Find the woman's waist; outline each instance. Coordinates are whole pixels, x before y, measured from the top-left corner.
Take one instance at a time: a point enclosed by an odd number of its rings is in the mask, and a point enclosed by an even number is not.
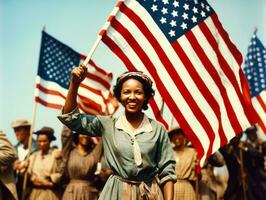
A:
[[[86,179],[72,178],[71,178],[69,182],[69,184],[79,184],[91,186],[93,187],[95,185],[93,181]]]
[[[113,174],[112,176],[116,179],[120,180],[120,181],[132,184],[139,184],[144,183],[149,184],[153,182],[158,180],[158,176],[157,174],[150,177],[123,177],[117,174]]]

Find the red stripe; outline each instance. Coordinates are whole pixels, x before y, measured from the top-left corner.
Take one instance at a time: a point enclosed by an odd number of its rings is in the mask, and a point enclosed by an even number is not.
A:
[[[43,100],[39,97],[35,97],[35,101],[43,105],[44,106],[51,108],[60,110],[61,108],[62,110],[63,105],[53,104],[54,103],[49,103]]]
[[[102,107],[101,104],[99,104],[91,99],[88,98],[79,94],[78,95],[80,104],[82,101],[82,105],[83,104],[90,108],[94,108],[94,109],[102,111]]]
[[[97,65],[95,63],[93,60],[89,60],[89,63],[88,64],[92,65],[97,71],[98,72],[105,76],[109,76],[107,77],[111,78],[113,77],[112,73],[110,73],[101,68]],[[85,60],[86,58],[86,56],[82,54],[80,54],[80,58],[81,60]]]
[[[85,106],[81,103],[78,103],[79,110],[80,108],[84,113],[92,115],[96,115],[100,114],[99,111],[89,107]]]
[[[257,115],[255,113],[257,112],[254,109],[251,99],[251,96],[249,87],[248,82],[244,74],[243,70],[240,70],[239,75],[240,73],[240,78],[242,89],[243,96],[247,111],[247,113],[249,113],[247,117],[248,117],[249,120],[251,125],[253,125],[257,123],[258,121]]]
[[[141,31],[149,41],[155,50],[162,63],[166,66],[166,69],[171,76],[174,77],[173,81],[188,103],[190,107],[200,122],[207,133],[214,135],[214,133],[209,122],[206,118],[203,112],[202,112],[193,98],[190,94],[180,77],[177,73],[172,64],[168,58],[158,42],[146,26],[138,16],[131,10],[124,5],[121,8],[121,12],[125,13],[136,25]],[[151,73],[151,74],[156,72],[156,70],[149,58],[145,53],[141,47],[135,40],[132,36],[130,32],[121,25],[120,22],[114,19],[112,25],[120,34],[124,36],[124,37],[142,61],[146,67]],[[162,96],[164,96],[163,91],[159,90]],[[193,132],[187,131],[184,128],[184,131],[193,134]],[[188,138],[192,138],[191,137],[188,133]],[[155,78],[156,83],[159,81]],[[168,101],[166,101],[170,109]],[[182,128],[182,123],[179,123]],[[174,113],[176,111],[170,110]],[[159,77],[157,73],[155,74]],[[165,86],[164,88],[163,90],[165,90]],[[178,119],[180,118],[175,118]]]
[[[101,90],[98,90],[89,86],[82,83],[81,82],[80,87],[81,87],[94,93],[100,96],[102,96]]]
[[[258,102],[259,102],[265,113],[266,113],[266,106],[264,101],[260,95],[257,95],[256,97]]]
[[[109,90],[111,86],[110,83],[109,83],[105,80],[94,74],[89,72],[88,70],[87,76],[86,78],[93,80],[97,82],[102,85],[102,86],[108,90]]]
[[[93,68],[94,66],[97,71],[98,72],[105,76],[108,76],[111,80],[113,77],[112,73],[110,73],[102,69],[97,65],[95,63],[93,60],[90,60],[89,63],[91,66],[92,64]]]
[[[217,118],[219,124],[218,131],[220,138],[221,142],[221,146],[222,145],[228,142],[225,136],[221,121],[221,114],[219,105],[212,95],[209,90],[204,83],[198,73],[195,69],[193,65],[184,51],[178,42],[174,42],[172,45],[177,54],[186,68],[188,72],[189,72],[195,83],[197,83],[197,85],[200,91],[204,91],[204,95],[203,93],[201,93],[205,98],[210,106],[213,110]],[[211,143],[213,143],[215,135],[210,132],[211,133],[206,132],[208,133],[209,140],[210,138]],[[208,154],[209,153],[211,153],[210,151],[212,150],[212,146],[210,146]]]
[[[232,43],[228,34],[223,27],[219,20],[217,15],[215,14],[214,13],[211,17],[215,25],[215,26],[218,30],[218,31],[227,45],[229,49],[230,50],[232,55],[233,55],[239,66],[241,66],[243,59],[241,54],[234,44]]]
[[[36,88],[37,88],[44,93],[46,94],[62,97],[63,99],[67,99],[66,98],[63,94],[56,90],[48,89],[44,87],[40,84],[38,84],[40,83],[36,84]]]
[[[102,39],[102,40],[116,55],[120,58],[127,68],[129,70],[136,70],[136,69],[125,54],[124,53],[107,35],[105,35]],[[167,127],[168,127],[167,123],[166,122],[158,111],[159,110],[156,104],[156,102],[151,99],[150,102],[149,102],[154,114],[154,115],[158,121],[159,121]]]
[[[154,98],[151,98],[149,101],[149,103],[154,113],[155,119],[162,123],[165,127],[167,129],[169,128],[168,124],[166,122],[163,118],[161,114],[160,109],[159,110],[158,106],[155,101]]]
[[[117,20],[113,20],[112,26],[122,35],[127,39],[127,41],[134,50],[142,62],[145,63],[146,68],[147,68],[151,75],[154,79],[158,88],[158,90],[165,99],[168,106],[171,110],[176,119],[181,119],[179,120],[184,123],[179,123],[180,125],[182,124],[183,125],[182,129],[183,128],[187,135],[191,135],[190,138],[195,138],[195,141],[197,138],[197,142],[193,142],[199,144],[199,149],[201,146],[201,150],[199,150],[199,156],[203,156],[203,150],[201,145],[196,136],[194,136],[194,132],[186,121],[175,103],[170,94],[169,94],[160,78],[160,77],[157,73],[157,71],[153,64],[140,46],[134,39],[127,29],[124,28]],[[208,126],[204,126],[204,128],[208,129]]]
[[[200,45],[196,37],[192,32],[187,32],[186,36],[192,47],[198,56],[204,66],[204,67],[208,72],[215,82],[218,88],[223,99],[224,105],[230,119],[230,122],[235,131],[239,131],[240,128],[241,130],[241,126],[240,126],[236,115],[233,111],[233,108],[231,103],[230,102],[228,95],[224,86],[221,80],[221,78],[219,74]],[[223,145],[227,143],[227,139],[223,130],[219,129],[219,133],[221,140],[221,145]],[[220,115],[220,111],[219,113],[220,107],[218,103],[217,106],[214,110],[217,112],[217,115]],[[219,116],[218,118],[221,123],[221,119]],[[186,55],[183,55],[179,57],[181,58]],[[212,108],[214,104],[211,104]]]
[[[231,83],[237,95],[242,107],[246,117],[249,121],[249,114],[247,110],[247,107],[245,102],[241,90],[240,92],[239,84],[236,78],[236,76],[239,76],[239,74],[234,74],[234,73],[230,67],[227,62],[221,54],[218,44],[216,40],[210,31],[205,23],[201,23],[199,26],[209,43],[212,47],[217,56],[219,64],[219,65],[224,73]],[[239,133],[243,131],[241,127],[236,133]],[[238,71],[242,70],[241,69],[240,66]]]

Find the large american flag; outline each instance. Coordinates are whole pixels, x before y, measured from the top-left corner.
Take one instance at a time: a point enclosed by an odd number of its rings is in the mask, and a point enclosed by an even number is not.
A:
[[[248,52],[245,60],[244,71],[248,81],[251,93],[253,106],[259,117],[259,121],[258,124],[264,134],[266,134],[266,50],[265,48],[257,36],[255,31],[252,37],[250,44],[248,48]]]
[[[129,70],[137,69],[145,72],[152,77],[156,84],[157,96],[152,103],[158,106],[160,98],[166,103],[172,114],[187,136],[197,150],[201,165],[203,165],[205,158],[216,151],[220,147],[228,142],[232,138],[255,123],[247,82],[241,69],[242,57],[239,51],[231,41],[222,26],[216,14],[209,4],[204,0],[199,1],[195,0],[121,0],[117,4],[100,34],[104,43],[120,58]]]
[[[71,79],[71,72],[74,66],[78,66],[85,58],[85,57],[43,31],[42,36],[40,55],[39,62],[38,71],[36,79],[35,101],[45,106],[56,109],[61,109],[65,102],[69,84]],[[78,105],[81,110],[82,111],[89,114],[111,114],[118,108],[118,104],[110,91],[111,83],[113,77],[112,74],[100,68],[91,60],[87,67],[88,71],[88,75],[83,82],[82,82],[78,91]]]

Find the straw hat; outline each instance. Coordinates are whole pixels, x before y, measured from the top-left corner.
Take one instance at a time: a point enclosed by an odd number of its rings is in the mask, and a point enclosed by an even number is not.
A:
[[[19,119],[17,120],[12,123],[11,124],[12,129],[13,128],[24,127],[31,126],[31,123],[26,119]]]

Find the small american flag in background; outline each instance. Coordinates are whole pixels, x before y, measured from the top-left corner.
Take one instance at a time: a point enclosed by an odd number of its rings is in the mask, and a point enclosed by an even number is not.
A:
[[[35,101],[45,106],[56,109],[61,109],[64,104],[71,78],[71,72],[74,66],[78,66],[85,57],[43,31],[42,34],[42,38],[40,54],[38,71],[36,79]],[[78,103],[80,110],[88,114],[112,114],[117,109],[118,105],[117,101],[113,97],[110,91],[112,78],[112,74],[100,68],[91,60],[87,66],[88,70],[88,75],[81,84],[78,93]]]
[[[154,112],[153,104],[157,109],[162,98],[176,120],[198,152],[201,165],[203,165],[205,158],[213,153],[235,136],[255,123],[247,81],[241,68],[242,56],[223,28],[216,14],[209,4],[204,0],[121,0],[117,4],[108,20],[100,34],[104,43],[120,58],[129,70],[139,69],[152,77],[156,85],[157,92],[151,106]]]
[[[266,134],[266,50],[265,48],[257,36],[255,31],[254,35],[252,37],[250,44],[248,48],[248,52],[245,60],[244,71],[248,81],[251,93],[252,99],[252,103],[259,117],[259,121],[258,124],[260,127],[263,133]]]

